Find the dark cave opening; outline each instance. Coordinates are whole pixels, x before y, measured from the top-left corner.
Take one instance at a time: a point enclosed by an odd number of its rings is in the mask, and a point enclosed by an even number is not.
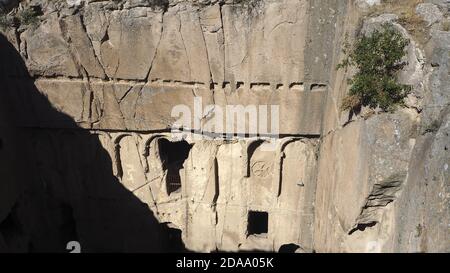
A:
[[[180,170],[184,168],[183,164],[188,157],[191,149],[192,145],[185,141],[173,142],[163,138],[158,140],[158,144],[159,152],[163,167],[164,170],[167,170],[166,182],[166,186],[168,195],[175,192],[179,191],[181,188],[181,183]]]
[[[295,244],[291,243],[292,244],[285,244],[280,247],[278,252],[281,253],[294,253],[301,247]]]
[[[249,211],[248,214],[248,219],[247,234],[250,235],[267,235],[268,231],[268,217],[269,217],[267,212],[257,211]]]

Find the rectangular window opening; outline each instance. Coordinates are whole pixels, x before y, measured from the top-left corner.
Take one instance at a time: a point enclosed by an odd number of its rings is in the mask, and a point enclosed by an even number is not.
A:
[[[268,231],[268,214],[267,212],[255,211],[249,211],[248,214],[248,220],[247,233],[249,236],[252,235],[258,235],[263,236],[267,235]]]

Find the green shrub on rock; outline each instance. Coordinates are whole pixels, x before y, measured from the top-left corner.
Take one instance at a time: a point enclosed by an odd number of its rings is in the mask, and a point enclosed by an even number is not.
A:
[[[375,30],[369,35],[365,35],[358,38],[353,47],[346,46],[345,51],[349,55],[338,66],[338,68],[344,68],[350,66],[356,67],[357,72],[350,81],[351,86],[349,96],[345,97],[341,106],[341,110],[349,110],[356,111],[363,106],[367,106],[373,109],[379,107],[385,111],[393,110],[397,105],[401,105],[410,90],[409,86],[398,83],[397,78],[397,74],[407,63],[401,60],[406,56],[406,48],[409,44],[409,40],[405,38],[391,24],[384,24],[380,30]]]
[[[24,25],[29,26],[27,25],[36,26],[39,22],[38,14],[34,9],[30,8],[27,8],[18,12],[17,16],[20,21],[21,24]]]
[[[10,18],[5,14],[0,12],[0,30],[2,30],[4,31],[13,25],[11,18]]]

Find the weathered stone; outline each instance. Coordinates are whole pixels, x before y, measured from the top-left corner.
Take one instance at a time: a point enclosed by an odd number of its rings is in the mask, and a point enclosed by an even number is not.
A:
[[[98,8],[94,7],[89,10],[85,20],[86,28],[95,49],[105,70],[109,78],[142,80],[146,79],[151,67],[156,54],[162,29],[162,13],[156,13],[150,9],[144,8],[139,8],[123,11],[115,11],[108,14]]]
[[[0,212],[0,252],[65,252],[69,240],[82,242],[82,252],[246,251],[320,252],[444,252],[449,250],[449,114],[448,70],[449,32],[443,28],[446,3],[435,0],[415,6],[373,1],[278,0],[226,1],[142,0],[112,1],[24,1],[19,10],[30,7],[38,11],[38,24],[27,24],[18,20],[0,35]],[[385,23],[391,24],[411,41],[404,60],[408,63],[398,75],[399,82],[413,87],[403,106],[390,113],[363,107],[360,113],[341,112],[340,105],[350,87],[347,79],[356,73],[354,68],[335,70],[345,56],[341,51],[344,43],[354,41],[359,34],[368,34]],[[412,26],[405,27],[405,8],[423,17],[430,27],[419,29],[432,37],[426,44],[420,43]],[[247,115],[232,123],[236,114],[230,106],[243,110]],[[366,18],[369,7],[388,13]],[[251,128],[255,124],[268,130],[255,135]],[[274,106],[279,108],[279,117],[271,116]],[[268,115],[257,111],[268,106]],[[12,1],[0,1],[2,9]],[[183,130],[177,133],[169,131],[175,127]],[[20,16],[15,9],[9,16]]]
[[[439,8],[435,5],[431,3],[422,3],[417,6],[416,11],[420,16],[422,16],[429,26],[433,24],[442,20],[443,19],[443,15]]]
[[[55,109],[62,114],[59,116],[55,116],[51,111],[47,110],[45,105],[36,100],[33,103],[39,118],[39,123],[44,127],[50,126],[58,128],[58,126],[69,127],[73,127],[74,123],[88,122],[88,117],[89,101],[87,85],[83,82],[69,81],[64,80],[58,81],[50,80],[39,80],[35,82],[37,90],[48,99]],[[64,117],[64,114],[68,115],[70,117]]]
[[[50,76],[59,76],[76,77],[80,75],[74,59],[69,49],[69,45],[65,40],[56,14],[51,16],[36,29],[30,29],[23,33],[23,38],[26,42],[26,53],[28,57],[27,62],[30,72],[35,75]]]
[[[72,49],[72,51],[79,63],[86,72],[88,76],[99,78],[105,78],[105,73],[98,60],[88,36],[84,29],[83,24],[79,16],[70,16],[64,18],[61,20],[62,30],[66,35],[66,39],[70,41],[70,46]]]

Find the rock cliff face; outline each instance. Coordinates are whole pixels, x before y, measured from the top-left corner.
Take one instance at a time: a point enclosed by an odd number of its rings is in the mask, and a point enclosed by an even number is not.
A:
[[[395,252],[450,251],[450,106],[449,60],[450,56],[449,4],[444,1],[413,1],[406,19],[395,4],[387,4],[382,1],[262,0],[227,1],[147,0],[109,1],[78,0],[74,1],[21,1],[0,1],[0,8],[6,12],[0,45],[0,107],[0,251],[66,251],[67,241],[79,241],[83,251],[211,251],[283,251],[287,249],[303,252]],[[358,117],[340,111],[339,106],[348,89],[347,78],[354,72],[334,69],[342,58],[343,44],[354,39],[359,33],[368,32],[388,21],[411,40],[407,56],[408,64],[399,76],[400,81],[414,87],[404,106],[393,113],[372,113],[365,108]],[[241,105],[251,117],[251,106],[279,106],[278,138],[268,132],[273,148],[265,149],[268,139],[255,138],[248,127],[229,123],[214,111],[230,105]],[[194,118],[178,120],[172,110],[181,105],[191,109]],[[175,136],[170,130],[174,124],[185,130]],[[212,119],[225,126],[211,126]],[[254,121],[260,125],[264,121],[259,117]]]

